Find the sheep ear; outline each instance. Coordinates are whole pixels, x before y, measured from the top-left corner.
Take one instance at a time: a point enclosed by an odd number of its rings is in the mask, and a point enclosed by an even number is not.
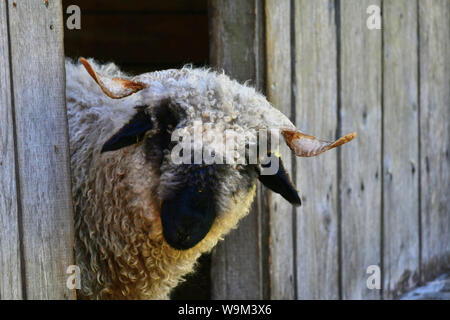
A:
[[[83,65],[87,71],[95,81],[100,87],[105,94],[111,98],[116,99],[123,98],[139,91],[147,87],[146,84],[140,82],[122,78],[110,78],[97,73],[85,58],[80,58],[79,60]]]
[[[145,107],[136,109],[139,111],[132,117],[132,119],[128,122],[116,133],[103,145],[101,152],[112,151],[134,144],[140,141],[144,136],[145,132],[153,128],[153,124],[150,116],[145,112]]]
[[[293,183],[285,169],[280,157],[277,157],[278,163],[278,167],[277,171],[273,174],[261,174],[261,169],[258,178],[262,184],[274,192],[279,194],[293,205],[297,206],[301,206],[301,200],[295,187]],[[262,164],[263,169],[273,165],[272,161],[267,164]]]
[[[317,139],[313,136],[305,134],[299,131],[287,130],[283,130],[282,134],[287,144],[290,148],[297,156],[304,157],[310,157],[318,155],[326,151],[342,145],[352,140],[356,135],[355,131],[346,135],[333,142],[329,142],[323,141]]]

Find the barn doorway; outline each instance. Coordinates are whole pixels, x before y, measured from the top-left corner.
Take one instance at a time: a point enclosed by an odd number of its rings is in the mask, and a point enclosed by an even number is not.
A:
[[[64,28],[64,39],[65,55],[72,58],[85,57],[92,57],[101,62],[115,62],[124,72],[136,75],[141,73],[172,68],[179,68],[186,64],[191,64],[195,67],[205,66],[209,65],[209,48],[207,0],[142,1],[138,0],[122,1],[96,0],[63,0],[63,8],[66,21],[69,15],[65,12],[70,5],[77,5],[81,11],[81,30]],[[171,299],[210,299],[211,295],[210,266],[210,255],[203,255],[198,262],[197,271],[187,277],[187,281],[176,288],[171,295]]]

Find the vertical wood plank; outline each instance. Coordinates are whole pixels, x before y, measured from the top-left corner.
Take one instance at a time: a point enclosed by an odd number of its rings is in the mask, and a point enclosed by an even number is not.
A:
[[[335,299],[339,298],[338,285],[338,247],[337,180],[336,151],[331,151],[314,158],[297,158],[297,173],[296,182],[303,204],[297,211],[297,275],[298,299]],[[300,0],[295,2],[295,35],[296,55],[295,59],[296,89],[296,127],[303,131],[331,141],[335,137],[337,125],[337,101],[336,36],[335,13],[334,2],[325,0],[315,1]]]
[[[6,1],[0,1],[0,251],[0,299],[22,299],[21,269],[20,256],[18,216],[17,203],[15,167],[13,121],[12,115],[11,96],[10,68]]]
[[[47,7],[44,1],[16,1],[8,0],[11,45],[12,67],[19,178],[23,232],[23,241],[25,266],[26,296],[30,299],[53,299],[74,298],[74,292],[66,287],[66,268],[73,263],[73,223],[71,198],[68,144],[68,135],[65,102],[65,83],[62,9],[60,1],[49,1]]]
[[[421,178],[421,194],[422,262],[423,280],[428,280],[446,270],[450,267],[450,167],[449,153],[450,143],[450,125],[449,121],[450,109],[450,4],[448,0],[421,1],[419,2],[420,58],[420,146]]]
[[[267,96],[270,102],[284,114],[292,119],[291,110],[291,46],[290,23],[291,17],[290,0],[267,0],[265,6],[266,18]],[[269,204],[270,216],[270,269],[271,299],[295,299],[295,288],[293,244],[293,207],[278,194],[272,193]],[[287,171],[292,175],[292,152],[282,143],[280,147],[281,158]]]
[[[381,143],[382,131],[382,78],[381,51],[382,31],[377,29],[371,30],[367,29],[366,21],[369,16],[366,12],[369,5],[381,6],[380,1],[368,0],[359,1],[340,0],[340,64],[341,102],[340,111],[342,132],[356,131],[358,135],[355,140],[341,148],[341,178],[339,191],[341,199],[342,295],[342,299],[380,299],[380,290],[368,289],[366,283],[368,276],[366,272],[368,265],[378,265],[381,269],[381,232],[380,228],[381,198],[381,168],[382,148]]]
[[[383,83],[384,108],[383,117],[383,163],[384,177],[383,181],[384,229],[384,260],[384,283],[383,298],[394,298],[417,284],[419,277],[419,191],[418,185],[419,175],[418,132],[418,66],[417,11],[417,4],[414,0],[383,1],[383,68],[384,72]]]
[[[264,203],[262,197],[266,193],[259,190],[252,209],[248,216],[241,221],[238,228],[227,235],[225,241],[220,242],[213,252],[212,257],[212,299],[262,299],[267,295],[265,286],[269,280],[265,278],[264,253],[266,245],[263,229],[265,218],[261,207]],[[260,89],[263,81],[262,59],[260,38],[262,10],[261,1],[255,0],[236,1],[228,0],[214,0],[209,3],[210,27],[210,42],[211,54],[210,59],[212,66],[223,69],[231,77],[242,82],[250,80]]]

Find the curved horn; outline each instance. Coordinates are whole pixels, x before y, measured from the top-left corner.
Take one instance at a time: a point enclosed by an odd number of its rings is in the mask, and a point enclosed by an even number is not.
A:
[[[147,85],[143,83],[122,78],[110,78],[97,73],[85,58],[80,58],[79,60],[83,65],[87,71],[100,87],[105,94],[111,98],[116,99],[123,98],[139,91],[147,87]]]
[[[328,142],[319,140],[312,136],[303,133],[299,131],[287,130],[282,130],[282,134],[286,142],[289,147],[297,156],[304,157],[310,157],[318,155],[326,151],[334,148],[344,144],[352,140],[356,135],[355,131],[346,135],[333,142]]]

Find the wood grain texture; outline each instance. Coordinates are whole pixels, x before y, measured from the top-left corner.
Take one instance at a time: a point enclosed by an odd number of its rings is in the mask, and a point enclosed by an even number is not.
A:
[[[383,190],[384,220],[384,248],[383,257],[384,283],[383,298],[393,298],[415,286],[419,280],[419,169],[419,159],[418,96],[418,68],[417,5],[416,1],[401,0],[399,1],[384,1],[383,6],[383,71],[384,75],[383,80],[384,109],[383,114],[383,165],[384,169]]]
[[[267,92],[268,100],[287,117],[291,117],[291,44],[290,25],[291,15],[290,0],[267,0],[265,4],[266,22]],[[276,193],[272,193],[269,203],[270,221],[270,269],[271,299],[295,299],[295,280],[293,240],[294,233],[293,222],[293,207],[286,200]],[[281,142],[280,147],[281,158],[286,169],[292,177],[292,152]]]
[[[318,157],[310,158],[297,158],[297,172],[296,183],[302,199],[302,206],[296,210],[297,218],[297,283],[299,299],[338,299],[338,247],[337,182],[337,151],[330,151]],[[295,1],[295,31],[296,117],[296,126],[302,131],[330,141],[335,137],[337,125],[337,102],[336,35],[335,10],[333,1],[308,1]]]
[[[14,146],[14,132],[11,95],[10,66],[9,53],[7,15],[6,1],[0,1],[0,299],[22,299],[22,287],[19,237],[17,196],[16,175]]]
[[[446,270],[450,270],[450,160],[449,156],[450,140],[450,125],[449,121],[450,111],[450,2],[446,0],[421,1],[419,3],[420,57],[420,101],[421,195],[422,261],[423,280],[428,280]]]
[[[341,101],[340,112],[342,133],[357,131],[355,140],[341,148],[341,178],[339,189],[341,201],[342,285],[342,299],[380,299],[380,290],[368,290],[366,283],[369,276],[366,272],[369,265],[378,265],[381,269],[381,235],[380,224],[381,202],[382,116],[382,77],[381,52],[382,30],[371,30],[367,28],[366,21],[369,16],[366,11],[369,5],[380,5],[380,1],[368,0],[361,1],[344,0],[340,2],[340,65]]]
[[[267,287],[268,279],[265,279],[265,267],[263,261],[264,249],[267,248],[267,243],[263,243],[265,217],[262,216],[264,202],[261,196],[265,193],[260,190],[250,213],[239,223],[239,227],[226,236],[225,241],[220,242],[213,252],[212,257],[212,299],[264,299],[267,295]],[[209,12],[210,18],[210,45],[211,51],[210,58],[212,66],[225,71],[227,75],[241,82],[249,80],[259,89],[262,81],[260,54],[261,45],[258,40],[260,30],[258,26],[261,7],[259,1],[248,0],[244,1],[219,0],[210,2]]]
[[[74,298],[74,292],[66,287],[66,268],[73,263],[73,226],[68,147],[68,135],[65,102],[65,83],[62,10],[60,1],[50,1],[47,8],[44,1],[24,1],[18,2],[8,1],[9,10],[13,84],[19,177],[23,233],[23,252],[25,263],[26,295],[28,299],[65,299]]]

